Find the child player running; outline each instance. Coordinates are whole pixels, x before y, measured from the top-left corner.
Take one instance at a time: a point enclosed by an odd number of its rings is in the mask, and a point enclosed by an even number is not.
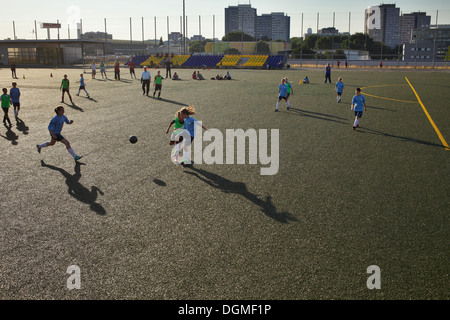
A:
[[[339,103],[341,102],[341,98],[343,91],[344,87],[344,83],[342,82],[343,78],[339,76],[338,81],[336,84],[337,101]]]
[[[1,95],[1,106],[4,113],[3,122],[4,126],[7,127],[6,122],[10,123],[9,124],[9,128],[13,127],[12,126],[11,122],[8,115],[9,108],[12,103],[10,95],[7,94],[7,89],[5,88],[2,89],[3,95]]]
[[[289,82],[287,77],[286,76],[285,81],[287,88],[287,101],[286,99],[287,107],[288,111],[290,108],[289,98],[291,94],[294,95],[293,87],[292,86],[290,82]]]
[[[62,99],[61,103],[64,103],[64,97],[66,91],[68,95],[72,104],[73,104],[72,98],[69,91],[70,83],[67,77],[67,75],[64,75],[64,79],[62,79],[61,86],[60,85],[60,90],[62,90]]]
[[[12,87],[10,90],[10,94],[12,102],[14,109],[14,114],[17,122],[20,108],[20,96],[21,94],[19,88],[17,88],[17,84],[16,82],[12,82]]]
[[[365,99],[363,95],[361,95],[361,89],[357,88],[355,92],[355,95],[352,100],[351,110],[354,111],[355,115],[355,120],[353,126],[353,130],[355,130],[357,126],[358,128],[359,126],[359,120],[362,116],[366,109]]]
[[[162,84],[162,80],[165,79],[160,75],[160,71],[158,71],[156,77],[155,75],[154,83],[155,89],[153,94],[153,98],[155,98],[156,91],[158,91],[158,99],[161,99],[160,95],[161,95]]]
[[[173,156],[173,161],[178,164],[179,143],[182,136],[177,137],[177,136],[180,132],[180,128],[181,130],[184,126],[184,120],[181,119],[181,110],[183,109],[181,109],[175,113],[175,117],[170,123],[168,127],[167,126],[166,134],[168,133],[172,125],[174,125],[174,130],[170,138],[169,144],[172,145],[176,144],[175,149],[175,153]],[[189,107],[188,109],[191,108],[191,113],[193,108],[194,107]]]
[[[65,111],[63,106],[59,106],[54,109],[56,115],[50,122],[48,129],[51,137],[51,141],[38,145],[36,145],[38,153],[41,153],[41,149],[47,147],[55,145],[56,142],[59,141],[65,145],[67,149],[67,151],[71,154],[75,161],[79,160],[83,157],[76,154],[70,145],[69,141],[62,136],[61,133],[64,123],[69,124],[73,124],[74,121],[72,120],[69,121],[68,119],[64,114]]]
[[[290,109],[288,100],[287,95],[287,86],[285,82],[285,78],[282,78],[281,80],[281,84],[279,85],[278,92],[278,98],[276,106],[275,112],[278,112],[279,110],[279,105],[282,99],[284,99],[286,102],[286,106],[288,111]]]
[[[81,90],[84,90],[87,95],[88,98],[90,98],[89,94],[86,89],[85,87],[86,87],[84,80],[84,78],[83,74],[80,74],[80,80],[77,82],[80,83],[79,90],[77,94],[78,97],[79,95]]]
[[[184,129],[189,132],[191,139],[191,144],[194,139],[195,135],[195,123],[198,121],[194,118],[190,116],[194,114],[195,114],[195,107],[191,105],[192,106],[182,108],[180,111],[180,120],[184,122],[184,124],[183,129]],[[182,165],[189,164],[193,164],[193,161],[190,160],[190,144],[188,143],[189,147],[184,149],[184,159],[182,163]],[[206,131],[207,130],[209,130],[202,125],[202,129]]]

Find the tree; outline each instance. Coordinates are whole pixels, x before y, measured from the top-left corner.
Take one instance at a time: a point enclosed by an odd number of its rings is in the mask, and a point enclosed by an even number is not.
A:
[[[225,50],[224,53],[226,54],[230,54],[239,55],[240,53],[240,51],[238,49],[234,48],[229,48]]]
[[[303,39],[300,37],[292,37],[294,38],[290,38],[291,47],[293,51],[298,47],[300,47],[302,43]]]
[[[159,42],[159,46],[163,46],[164,44],[163,38],[161,37]]]
[[[256,47],[257,53],[260,54],[270,54],[270,48],[268,44],[264,41],[260,40],[257,44]]]
[[[237,32],[231,32],[225,35],[222,39],[222,41],[229,41],[229,42],[233,41],[237,42],[238,41],[255,41],[253,37],[240,31],[235,31]]]

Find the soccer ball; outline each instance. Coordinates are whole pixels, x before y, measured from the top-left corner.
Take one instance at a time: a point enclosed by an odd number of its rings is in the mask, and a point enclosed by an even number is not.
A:
[[[130,143],[132,143],[133,144],[137,142],[137,140],[138,140],[136,136],[132,135],[132,137],[131,135],[129,139]]]

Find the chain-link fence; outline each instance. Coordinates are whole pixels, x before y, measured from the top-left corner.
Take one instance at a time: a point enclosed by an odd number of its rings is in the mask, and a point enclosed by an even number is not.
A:
[[[83,59],[87,56],[123,56],[148,55],[231,54],[250,55],[283,54],[296,65],[323,65],[325,60],[340,67],[361,66],[365,67],[416,66],[446,66],[446,62],[450,57],[449,49],[450,41],[450,10],[436,10],[432,12],[403,12],[396,8],[391,18],[389,9],[382,8],[396,5],[382,5],[373,9],[368,9],[364,12],[322,12],[286,13],[290,18],[289,41],[283,41],[268,35],[254,34],[224,39],[225,15],[169,16],[106,18],[82,18],[80,9],[75,6],[69,7],[67,16],[52,22],[58,24],[58,28],[47,28],[39,21],[24,21],[20,20],[0,22],[0,38],[14,40],[61,40],[103,42],[103,45],[81,45]],[[8,42],[8,46],[13,46],[11,50],[0,49],[0,58],[5,59],[16,56],[27,56],[23,61],[33,56],[32,49],[16,51],[12,42]],[[43,56],[47,53],[58,56],[65,54],[57,50],[40,50]],[[80,49],[73,49],[74,53]],[[383,25],[387,18],[388,23]],[[277,34],[272,30],[272,35]]]

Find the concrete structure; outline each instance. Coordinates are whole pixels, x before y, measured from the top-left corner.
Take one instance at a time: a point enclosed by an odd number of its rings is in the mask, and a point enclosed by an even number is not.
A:
[[[264,14],[260,16],[257,16],[257,10],[246,4],[240,4],[237,6],[230,6],[225,9],[225,34],[232,32],[238,32],[242,31],[258,40],[264,39],[269,40],[281,40],[289,42],[290,36],[290,17],[280,12],[275,12],[268,14]]]
[[[412,39],[412,29],[426,29],[430,28],[431,16],[427,16],[425,12],[413,12],[415,13],[402,14],[400,21],[400,44],[409,43]]]
[[[371,7],[365,10],[365,17],[364,32],[376,41],[382,42],[389,47],[393,48],[399,44],[400,20],[400,8],[396,8],[394,4],[384,4]]]

